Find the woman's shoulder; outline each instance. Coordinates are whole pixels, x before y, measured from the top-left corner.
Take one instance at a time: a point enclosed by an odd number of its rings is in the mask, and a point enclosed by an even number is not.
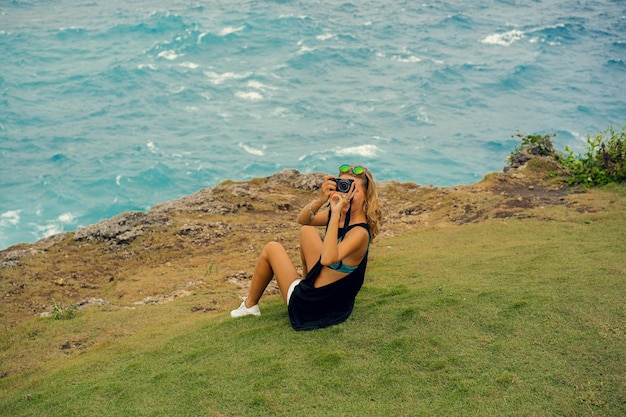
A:
[[[366,223],[356,223],[348,226],[346,231],[345,234],[357,235],[358,237],[360,234],[363,239],[367,238],[367,239],[369,243],[370,238],[369,225]]]
[[[368,234],[369,236],[369,225],[366,223],[356,223],[348,226],[347,231],[350,231],[354,229],[359,228],[356,230],[362,230]]]

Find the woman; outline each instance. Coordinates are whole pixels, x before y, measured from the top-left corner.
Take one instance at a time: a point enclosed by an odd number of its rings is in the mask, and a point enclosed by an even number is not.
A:
[[[340,323],[346,320],[352,311],[355,299],[363,283],[370,241],[378,234],[381,217],[376,186],[370,170],[360,166],[342,165],[339,170],[339,177],[325,176],[318,199],[304,207],[296,219],[301,226],[300,249],[303,268],[302,279],[283,246],[277,242],[270,242],[264,248],[254,270],[249,293],[239,308],[231,312],[232,317],[261,314],[257,304],[269,282],[275,277],[284,300],[287,305],[291,323],[294,329],[301,330],[320,328]],[[327,226],[323,241],[315,226]],[[328,202],[329,211],[318,211]]]

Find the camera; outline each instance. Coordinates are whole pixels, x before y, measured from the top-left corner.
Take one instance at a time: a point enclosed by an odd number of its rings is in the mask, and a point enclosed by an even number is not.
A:
[[[348,193],[350,190],[351,186],[354,181],[353,179],[348,179],[332,178],[331,180],[335,182],[337,185],[336,191],[342,193]]]

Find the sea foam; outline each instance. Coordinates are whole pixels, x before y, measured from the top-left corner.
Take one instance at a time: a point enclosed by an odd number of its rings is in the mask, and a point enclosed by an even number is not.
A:
[[[524,32],[517,30],[512,30],[507,32],[501,33],[491,34],[484,38],[481,42],[485,44],[508,46],[521,39],[524,37]]]
[[[366,144],[364,145],[359,145],[359,146],[336,148],[333,152],[338,156],[359,156],[365,158],[374,158],[380,153],[380,149],[376,145],[370,144]]]

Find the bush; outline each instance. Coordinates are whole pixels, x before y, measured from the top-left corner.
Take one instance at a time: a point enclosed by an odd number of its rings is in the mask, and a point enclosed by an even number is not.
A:
[[[508,158],[509,164],[505,169],[517,168],[525,164],[532,159],[539,158],[552,161],[566,171],[564,180],[570,184],[579,184],[590,187],[604,185],[610,183],[619,183],[626,180],[626,124],[620,133],[611,126],[604,130],[593,135],[587,135],[586,150],[584,154],[575,155],[571,149],[566,146],[563,153],[559,153],[555,150],[551,138],[556,134],[536,135],[524,135],[518,132],[514,136],[521,138],[521,142],[511,153]]]
[[[573,184],[581,184],[587,186],[603,185],[614,182],[618,183],[626,180],[626,149],[625,145],[626,135],[626,124],[619,133],[612,126],[592,136],[587,134],[587,143],[585,155],[574,156],[570,148],[566,146],[562,159],[562,163],[569,172],[568,183]]]
[[[511,137],[518,137],[521,139],[521,143],[512,151],[508,158],[509,164],[505,171],[509,168],[517,168],[523,165],[530,160],[539,157],[546,157],[557,161],[561,158],[553,145],[551,138],[556,134],[536,135],[525,135],[519,132]]]
[[[78,312],[78,308],[76,304],[71,304],[65,307],[63,304],[53,300],[53,303],[51,317],[54,320],[69,320],[77,316]]]

